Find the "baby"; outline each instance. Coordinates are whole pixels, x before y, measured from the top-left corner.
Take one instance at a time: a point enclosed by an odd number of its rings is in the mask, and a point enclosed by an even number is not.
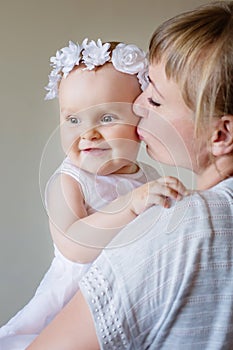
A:
[[[169,198],[180,199],[185,193],[185,187],[176,179],[171,177],[159,178],[155,168],[136,160],[140,145],[137,130],[138,117],[133,113],[132,103],[147,85],[147,71],[148,65],[146,54],[135,45],[129,45],[114,42],[102,44],[100,39],[96,42],[85,39],[81,45],[70,42],[69,46],[57,51],[56,56],[51,58],[53,69],[49,77],[46,99],[59,98],[61,139],[66,158],[50,179],[46,188],[46,204],[49,217],[50,228],[55,247],[55,256],[50,268],[44,277],[33,298],[19,313],[0,329],[0,345],[4,344],[4,350],[17,348],[22,349],[47,325],[70,299],[78,289],[80,280],[98,254],[121,229],[149,206],[156,204],[169,206]]]

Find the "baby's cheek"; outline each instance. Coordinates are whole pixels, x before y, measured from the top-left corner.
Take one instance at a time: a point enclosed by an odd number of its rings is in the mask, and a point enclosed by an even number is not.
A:
[[[67,154],[72,147],[74,147],[77,142],[77,141],[79,138],[79,136],[78,135],[71,132],[67,133],[68,132],[61,132],[61,144],[64,151]]]
[[[139,141],[139,139],[137,131],[137,126],[135,125],[128,125],[126,126],[125,126],[123,131],[122,132],[122,138],[124,138],[137,141],[138,143]]]

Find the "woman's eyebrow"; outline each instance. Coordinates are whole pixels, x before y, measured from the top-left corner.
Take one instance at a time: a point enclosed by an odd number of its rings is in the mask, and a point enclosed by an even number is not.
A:
[[[159,95],[163,100],[164,98],[164,97],[160,92],[156,86],[156,85],[152,80],[149,75],[148,77],[149,83],[150,83]]]

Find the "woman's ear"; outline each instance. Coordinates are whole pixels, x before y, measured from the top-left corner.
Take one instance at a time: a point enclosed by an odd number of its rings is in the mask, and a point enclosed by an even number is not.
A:
[[[219,156],[229,154],[233,151],[233,115],[225,115],[221,117],[217,123],[214,131],[211,138],[211,147],[213,156]]]

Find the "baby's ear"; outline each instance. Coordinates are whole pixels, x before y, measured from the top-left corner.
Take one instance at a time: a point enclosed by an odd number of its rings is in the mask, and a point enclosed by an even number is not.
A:
[[[229,154],[233,152],[233,115],[223,115],[219,120],[216,125],[215,129],[212,135],[211,142],[212,150],[212,154],[217,157],[223,155]]]

